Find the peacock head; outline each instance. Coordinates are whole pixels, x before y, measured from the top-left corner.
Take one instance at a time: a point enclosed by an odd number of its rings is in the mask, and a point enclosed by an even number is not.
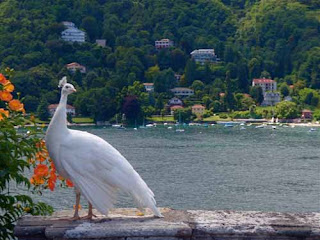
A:
[[[76,92],[76,90],[74,86],[72,84],[68,83],[67,84],[67,79],[68,78],[64,77],[59,81],[59,83],[58,87],[62,88],[61,93],[65,95],[68,95],[74,92]]]

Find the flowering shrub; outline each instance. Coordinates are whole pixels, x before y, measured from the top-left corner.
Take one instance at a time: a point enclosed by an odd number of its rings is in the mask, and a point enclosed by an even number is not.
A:
[[[27,118],[25,114],[24,106],[19,99],[19,94],[14,93],[15,88],[8,78],[11,77],[13,71],[7,67],[4,74],[0,74],[0,239],[8,239],[13,238],[13,230],[15,221],[25,213],[36,215],[52,214],[53,208],[44,203],[40,202],[35,203],[30,196],[14,191],[13,187],[23,187],[35,191],[41,192],[42,189],[47,188],[54,190],[58,177],[53,163],[50,159],[43,140],[40,139],[43,137],[43,129],[37,127],[33,117]],[[31,179],[25,176],[25,171],[34,167],[34,174]],[[73,186],[70,181],[61,180],[69,186]]]
[[[36,147],[37,151],[34,157],[29,159],[27,162],[33,166],[34,172],[33,176],[30,178],[30,182],[33,186],[34,184],[35,189],[40,189],[47,188],[51,190],[52,191],[54,191],[57,181],[58,180],[62,181],[61,182],[61,186],[73,187],[74,186],[72,182],[68,179],[64,179],[60,176],[58,176],[53,162],[50,158],[44,142],[42,139],[41,141],[36,144]]]

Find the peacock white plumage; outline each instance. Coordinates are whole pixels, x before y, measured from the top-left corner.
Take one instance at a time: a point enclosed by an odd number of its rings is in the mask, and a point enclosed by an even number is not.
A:
[[[67,128],[66,113],[67,96],[76,91],[73,85],[67,82],[66,77],[59,81],[59,86],[62,88],[60,102],[47,130],[45,139],[49,154],[56,166],[58,173],[64,177],[70,179],[75,185],[76,191],[78,191],[77,198],[77,204],[79,204],[80,192],[89,202],[89,218],[92,218],[92,205],[101,213],[107,215],[108,211],[112,207],[116,200],[117,191],[121,190],[126,192],[132,196],[140,209],[144,207],[150,208],[153,212],[155,216],[162,217],[161,213],[157,208],[153,193],[137,172],[133,168],[129,162],[113,147],[103,139],[87,132],[69,129]],[[74,219],[79,219],[78,212],[76,207]]]

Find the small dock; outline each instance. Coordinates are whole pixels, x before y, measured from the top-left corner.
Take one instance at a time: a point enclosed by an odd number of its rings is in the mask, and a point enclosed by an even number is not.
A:
[[[91,239],[89,240],[206,240],[297,240],[320,240],[320,213],[299,214],[293,213],[262,212],[252,211],[234,211],[176,210],[165,208],[160,209],[165,218],[156,218],[148,211],[142,216],[137,216],[137,209],[122,209],[113,209],[107,217],[96,213],[97,217],[90,221],[84,220],[70,221],[65,219],[72,217],[74,211],[60,211],[51,216],[46,217],[40,216],[32,216],[28,215],[19,220],[15,228],[15,234],[19,240],[45,240],[49,239],[62,240]],[[80,215],[85,215],[86,211],[82,210]]]

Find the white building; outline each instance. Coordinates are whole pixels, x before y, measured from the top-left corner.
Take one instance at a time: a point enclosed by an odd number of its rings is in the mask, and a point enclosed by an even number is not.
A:
[[[67,64],[66,67],[70,72],[74,73],[78,70],[82,73],[86,73],[86,67],[78,63],[74,62],[73,63]]]
[[[149,92],[153,92],[154,90],[154,84],[152,83],[143,83],[144,86],[146,91]]]
[[[264,106],[273,106],[281,100],[280,93],[274,91],[278,90],[277,89],[277,84],[275,80],[269,79],[261,78],[263,79],[253,79],[252,84],[252,86],[259,86],[262,88],[264,99],[261,105]]]
[[[51,116],[53,116],[59,104],[51,104],[48,106],[48,110]],[[71,106],[72,105],[67,104],[66,108],[67,110],[67,114],[72,114],[70,115],[75,116],[75,107]]]
[[[174,88],[170,90],[170,91],[174,93],[174,95],[184,97],[190,96],[194,95],[194,90],[188,88],[180,87],[176,87],[178,88]]]
[[[173,47],[174,43],[172,40],[168,39],[163,39],[155,41],[155,45],[156,49],[166,48]]]
[[[266,92],[264,95],[264,99],[261,105],[264,106],[273,106],[281,101],[280,93],[276,92]]]
[[[75,42],[81,42],[79,43],[85,42],[85,32],[76,28],[74,23],[70,22],[62,22],[67,29],[63,31],[62,30],[61,36],[64,41]]]
[[[276,81],[269,79],[261,78],[263,79],[253,79],[252,84],[252,86],[260,86],[262,88],[263,94],[264,94],[269,91],[273,92],[277,90],[277,85]]]
[[[204,64],[207,62],[212,63],[217,62],[217,56],[215,54],[214,49],[197,49],[199,50],[195,50],[190,53],[193,59],[197,62],[203,65]]]

